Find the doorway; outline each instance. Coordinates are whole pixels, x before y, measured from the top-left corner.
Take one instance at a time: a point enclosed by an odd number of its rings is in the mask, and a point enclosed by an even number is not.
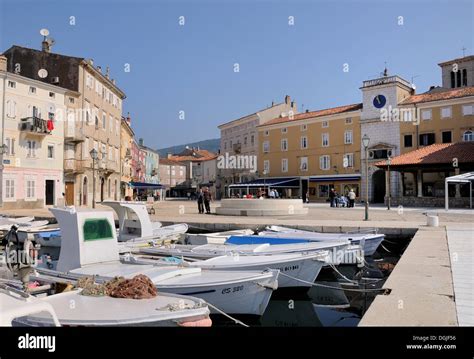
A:
[[[101,176],[100,183],[100,201],[103,202],[104,200],[105,181],[106,180],[102,177]]]
[[[65,198],[66,204],[67,206],[71,206],[74,205],[74,182],[66,182],[65,185]]]
[[[55,189],[55,184],[54,186],[55,181],[53,180],[46,180],[45,183],[45,204],[48,205],[54,205]]]
[[[384,203],[384,200],[386,192],[386,188],[385,171],[383,170],[379,170],[375,172],[374,172],[372,176],[373,194],[373,203]]]

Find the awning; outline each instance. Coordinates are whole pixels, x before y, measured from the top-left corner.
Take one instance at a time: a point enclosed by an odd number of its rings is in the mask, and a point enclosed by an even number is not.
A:
[[[465,184],[468,183],[470,187],[469,188],[470,208],[472,209],[473,208],[472,201],[472,193],[474,178],[474,172],[470,172],[466,173],[452,176],[445,178],[445,209],[448,210],[449,208],[449,199],[448,184],[451,183],[461,183]]]
[[[160,184],[153,183],[137,182],[129,182],[129,183],[132,188],[141,189],[160,189],[164,188],[164,186]]]
[[[310,176],[309,179],[310,182],[325,182],[346,181],[359,181],[361,178],[361,174],[345,174],[341,175],[328,175]]]
[[[299,177],[284,177],[282,178],[261,178],[246,182],[234,184],[229,185],[229,188],[256,188],[260,187],[285,188],[299,188]]]

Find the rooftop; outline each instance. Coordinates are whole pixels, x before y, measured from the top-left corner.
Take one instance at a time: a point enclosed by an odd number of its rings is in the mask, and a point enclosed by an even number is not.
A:
[[[474,87],[466,87],[454,89],[449,89],[443,90],[436,88],[431,91],[426,92],[422,94],[414,95],[409,97],[400,103],[400,105],[406,105],[420,103],[437,101],[474,96]]]
[[[390,166],[426,165],[439,164],[452,164],[455,157],[458,161],[458,163],[474,163],[474,142],[456,142],[458,143],[439,144],[435,144],[418,149],[392,158]],[[381,167],[387,167],[386,159],[375,163],[376,166]]]
[[[360,110],[362,109],[362,102],[357,104],[353,104],[336,107],[320,110],[307,112],[293,115],[290,120],[290,116],[282,117],[273,119],[257,127],[260,127],[282,123],[299,121],[306,119],[338,114]]]
[[[194,162],[201,162],[215,159],[218,155],[212,152],[203,149],[189,148],[185,148],[181,153],[173,155],[169,159],[174,161],[181,162],[185,162],[189,161]]]

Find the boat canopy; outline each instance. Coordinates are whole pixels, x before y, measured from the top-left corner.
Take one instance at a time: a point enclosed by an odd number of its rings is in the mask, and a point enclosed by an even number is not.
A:
[[[234,184],[229,185],[229,188],[245,188],[252,187],[250,188],[259,187],[285,188],[299,188],[299,177],[281,177],[279,178],[259,178],[251,181]]]
[[[154,183],[136,182],[131,181],[129,184],[132,188],[143,189],[160,189],[164,188],[164,186],[160,184]]]

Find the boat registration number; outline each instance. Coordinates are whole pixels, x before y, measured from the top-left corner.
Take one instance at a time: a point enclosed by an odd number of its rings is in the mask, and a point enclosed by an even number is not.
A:
[[[239,286],[230,288],[225,288],[222,290],[222,294],[227,294],[236,292],[241,291],[244,289],[244,285]]]
[[[299,265],[291,265],[293,266],[288,266],[280,268],[277,268],[282,272],[286,272],[295,270],[299,269]]]

